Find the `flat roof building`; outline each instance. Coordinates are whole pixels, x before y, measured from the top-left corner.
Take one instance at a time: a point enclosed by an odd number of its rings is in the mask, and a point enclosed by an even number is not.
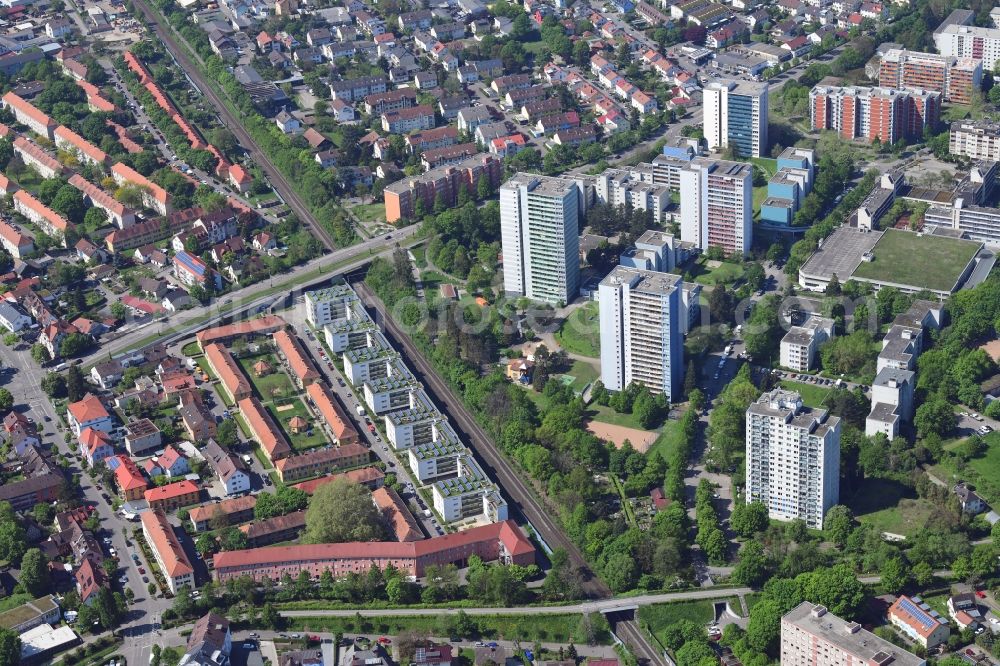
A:
[[[823,606],[805,601],[781,618],[780,659],[782,666],[840,666],[847,665],[896,666],[926,666],[926,661],[862,628],[859,624],[845,620],[832,614]]]

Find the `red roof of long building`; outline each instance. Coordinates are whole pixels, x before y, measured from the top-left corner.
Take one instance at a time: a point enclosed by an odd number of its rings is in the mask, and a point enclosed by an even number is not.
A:
[[[172,578],[176,578],[182,575],[193,573],[193,569],[183,549],[178,540],[173,528],[161,510],[144,511],[140,516],[142,523],[152,542],[150,545],[159,556],[159,560],[163,563],[166,575]]]
[[[307,395],[325,420],[338,441],[351,440],[357,439],[358,433],[335,401],[331,392],[325,385],[316,382],[306,387]]]
[[[368,466],[346,472],[320,477],[292,485],[310,495],[319,487],[336,480],[344,479],[352,483],[363,484],[385,478],[385,474],[378,467],[372,466]]]
[[[299,380],[304,383],[308,380],[318,379],[320,375],[306,355],[295,338],[285,330],[279,330],[274,333],[273,338],[278,348],[285,358],[292,371]]]
[[[158,201],[165,204],[169,199],[169,195],[162,187],[151,181],[123,163],[119,162],[111,167],[111,172],[118,175],[123,180],[148,189],[151,195]]]
[[[13,92],[8,92],[2,98],[5,103],[36,121],[37,122],[49,126],[56,125],[51,117]]]
[[[234,567],[258,566],[263,564],[289,562],[304,562],[312,560],[345,559],[402,559],[422,557],[472,544],[490,538],[500,539],[509,553],[516,555],[534,552],[534,547],[516,524],[508,520],[414,542],[356,542],[270,547],[217,553],[214,557],[215,569]]]
[[[214,343],[206,346],[205,351],[206,357],[231,395],[238,395],[252,390],[250,384],[241,368],[226,348]]]
[[[150,503],[157,501],[162,501],[179,497],[193,493],[197,493],[199,489],[195,483],[189,480],[182,480],[182,481],[150,489],[145,492],[145,500]]]
[[[64,231],[71,225],[67,220],[45,205],[28,192],[24,190],[19,190],[12,195],[15,200],[19,201],[25,206],[35,211],[43,217],[57,230]]]
[[[287,324],[281,317],[274,315],[268,315],[264,317],[239,322],[234,324],[205,329],[196,334],[197,341],[203,346],[217,340],[244,335],[261,334],[267,334],[284,328]]]
[[[105,152],[70,129],[62,125],[56,128],[54,133],[57,141],[61,140],[71,145],[76,149],[85,155],[98,162],[103,163],[107,161],[108,157]]]
[[[291,448],[284,436],[256,397],[251,397],[238,401],[238,407],[251,430],[256,440],[264,449],[268,457],[272,462],[291,455]]]

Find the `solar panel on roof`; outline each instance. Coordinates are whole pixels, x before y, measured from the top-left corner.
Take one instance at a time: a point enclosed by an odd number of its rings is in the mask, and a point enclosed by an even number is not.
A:
[[[909,613],[918,622],[924,626],[931,626],[938,623],[923,610],[917,606],[910,600],[903,598],[899,601],[900,608]]]

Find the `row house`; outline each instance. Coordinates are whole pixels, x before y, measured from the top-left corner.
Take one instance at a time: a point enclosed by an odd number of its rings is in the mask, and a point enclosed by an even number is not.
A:
[[[392,133],[404,134],[416,130],[426,130],[435,127],[435,111],[430,105],[420,105],[415,107],[390,112],[382,114],[381,122],[383,130]]]
[[[56,178],[62,175],[64,169],[63,165],[34,142],[22,136],[18,136],[13,143],[14,152],[24,164],[46,179]]]
[[[15,210],[39,227],[43,232],[52,237],[59,240],[60,244],[65,248],[65,233],[72,226],[70,222],[41,202],[28,192],[24,190],[19,190],[13,194],[13,201]]]
[[[123,229],[136,223],[136,215],[134,211],[115,199],[112,195],[88,181],[82,175],[74,173],[69,179],[69,183],[83,194],[85,203],[104,211],[108,217],[119,229]]]
[[[354,79],[330,82],[329,87],[332,99],[352,103],[360,101],[369,95],[383,93],[388,90],[388,81],[384,75],[363,77]]]

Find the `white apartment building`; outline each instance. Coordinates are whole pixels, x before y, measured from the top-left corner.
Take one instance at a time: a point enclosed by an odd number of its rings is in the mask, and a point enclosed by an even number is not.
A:
[[[684,282],[677,275],[618,266],[601,281],[599,288],[599,304],[601,355],[601,380],[609,390],[620,391],[632,383],[641,383],[652,392],[665,394],[672,402],[681,399],[684,372],[681,293]]]
[[[391,364],[399,355],[389,345],[350,349],[344,352],[342,356],[344,365],[344,374],[350,383],[356,386],[370,380],[384,377],[389,374]]]
[[[508,508],[496,485],[488,479],[470,455],[459,458],[457,476],[435,482],[431,487],[434,509],[445,522],[483,519],[489,522],[498,522],[508,519]]]
[[[768,142],[768,82],[733,81],[729,82],[713,81],[704,87],[703,131],[709,150],[719,150],[731,147],[741,157],[756,157],[767,156]]]
[[[812,316],[801,326],[792,326],[780,342],[780,366],[800,372],[807,372],[813,366],[818,348],[822,343],[833,337],[834,320],[827,318]]]
[[[420,383],[413,376],[402,362],[397,358],[387,365],[387,372],[385,376],[367,379],[363,385],[363,390],[365,401],[369,408],[377,414],[383,414],[390,411],[409,408],[411,400],[411,393],[421,389]]]
[[[826,410],[805,407],[798,393],[777,389],[761,396],[746,412],[746,435],[747,503],[758,501],[767,506],[770,518],[785,521],[803,519],[810,528],[821,529],[826,511],[839,502],[840,418],[829,416]]]
[[[407,452],[410,469],[419,482],[426,483],[441,477],[456,475],[459,470],[459,461],[463,456],[468,454],[468,450],[457,441],[438,440],[410,448]]]
[[[744,255],[750,251],[753,238],[752,169],[751,164],[726,161],[694,160],[680,174],[681,218],[681,239],[703,250],[713,247],[720,247],[727,255],[737,253]]]
[[[825,607],[805,601],[782,617],[780,633],[780,662],[782,666],[925,666],[926,661],[862,628],[860,624],[847,621],[829,612]]]
[[[353,304],[357,302],[358,297],[348,284],[339,284],[325,289],[306,292],[304,298],[304,303],[306,310],[306,317],[309,324],[315,328],[319,328],[349,318]]]
[[[942,55],[963,58],[973,58],[982,60],[983,71],[992,71],[1000,57],[1000,27],[983,27],[968,25],[951,24],[940,28],[934,32],[934,39],[938,52]]]
[[[595,178],[595,194],[599,201],[618,207],[630,206],[633,210],[641,210],[651,213],[655,221],[663,220],[664,213],[671,203],[670,189],[666,186],[653,184],[636,177],[632,170],[620,169],[608,169]]]
[[[571,302],[579,291],[579,222],[586,210],[585,186],[581,181],[522,173],[517,173],[500,188],[501,229],[504,271],[504,289],[508,296],[526,296],[531,299],[558,304]]]
[[[976,160],[985,160],[1000,161],[1000,124],[987,121],[962,120],[953,122],[950,127],[949,136],[949,153],[956,155],[964,155]]]
[[[882,431],[890,440],[899,435],[900,423],[912,421],[913,411],[913,397],[915,385],[915,373],[911,370],[886,367],[879,371],[871,386],[872,394],[872,405],[870,413],[866,418],[866,436],[873,436]]]

